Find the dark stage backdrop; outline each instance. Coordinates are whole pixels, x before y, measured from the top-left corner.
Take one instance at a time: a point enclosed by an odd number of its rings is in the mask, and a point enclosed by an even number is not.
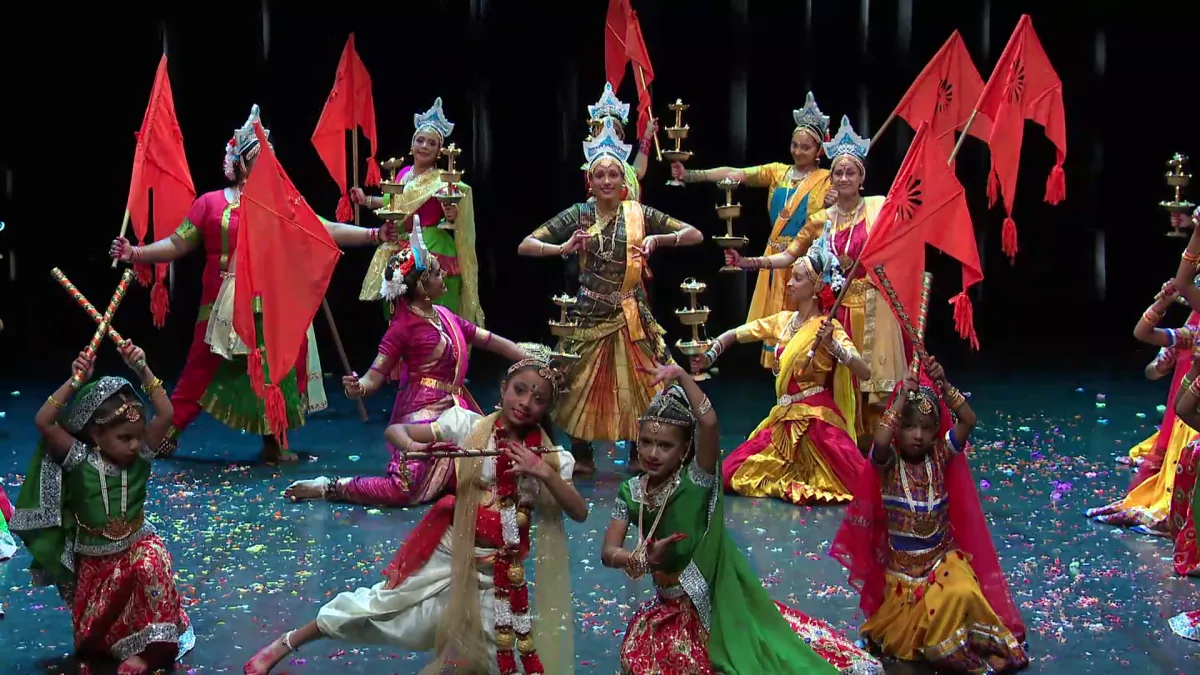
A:
[[[98,304],[107,298],[117,278],[104,253],[120,225],[135,142],[159,55],[166,44],[178,114],[196,187],[202,192],[222,187],[222,147],[254,103],[260,104],[282,163],[319,213],[332,215],[338,194],[309,140],[331,85],[339,54],[350,31],[373,78],[382,158],[407,153],[414,114],[443,96],[477,201],[482,297],[489,328],[516,339],[548,340],[549,296],[565,287],[562,261],[518,259],[515,246],[535,226],[585,195],[580,167],[585,110],[603,88],[602,36],[607,0],[562,3],[471,0],[420,3],[298,2],[131,3],[125,8],[25,6],[7,10],[3,25],[5,123],[0,157],[5,179],[0,287],[0,376],[62,377],[94,327],[47,275],[58,265]],[[985,209],[986,147],[968,138],[958,172],[971,196],[986,279],[974,300],[982,351],[971,355],[953,335],[947,299],[960,288],[957,267],[931,256],[935,284],[930,327],[932,345],[950,361],[974,368],[1095,365],[1125,371],[1150,355],[1128,335],[1138,315],[1175,267],[1183,241],[1166,239],[1164,163],[1176,150],[1200,156],[1200,135],[1187,99],[1195,66],[1195,2],[1089,3],[1086,9],[1068,3],[906,0],[774,2],[742,0],[635,0],[657,76],[653,86],[657,115],[677,96],[688,103],[694,168],[786,161],[792,112],[810,87],[835,125],[843,113],[867,136],[878,128],[909,84],[952,30],[959,29],[986,79],[1021,13],[1028,12],[1064,83],[1069,140],[1067,201],[1055,208],[1041,202],[1054,151],[1037,126],[1027,125],[1015,216],[1020,227],[1021,253],[1012,267],[1000,251],[1001,211]],[[743,319],[748,291],[744,277],[717,274],[719,251],[708,242],[702,247],[655,254],[654,305],[672,341],[683,334],[670,311],[685,302],[677,284],[690,275],[709,281],[714,333]],[[193,332],[203,260],[198,254],[175,265],[170,321],[163,331],[151,327],[146,288],[133,290],[114,325],[145,347],[164,376],[177,374]],[[379,308],[354,299],[371,251],[349,250],[338,269],[328,296],[356,370],[367,368],[384,328]],[[667,167],[652,162],[644,188],[645,201],[715,234],[722,228],[712,208],[720,196],[714,186],[666,187]],[[869,155],[867,192],[884,194],[913,133],[898,121]],[[760,248],[768,230],[764,191],[742,190],[745,216],[738,226]],[[324,324],[317,319],[327,372],[340,370]],[[619,95],[636,103],[631,75]],[[738,350],[749,365],[755,350]]]

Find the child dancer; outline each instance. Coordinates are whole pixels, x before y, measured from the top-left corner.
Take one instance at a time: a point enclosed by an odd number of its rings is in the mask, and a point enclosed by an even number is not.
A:
[[[106,376],[75,391],[79,383],[90,380],[94,360],[82,353],[73,364],[73,376],[48,398],[34,418],[42,437],[18,498],[12,526],[32,555],[31,574],[39,585],[55,585],[72,610],[75,649],[80,655],[109,654],[120,662],[119,675],[135,675],[167,667],[194,645],[195,639],[174,581],[171,558],[163,542],[145,516],[144,503],[154,450],[165,437],[174,411],[160,380],[152,374],[140,349],[128,343],[121,350],[122,357],[139,376],[156,414],[148,425],[145,406],[126,379]]]
[[[946,381],[941,365],[929,357],[924,363],[930,386],[919,386],[911,376],[900,385],[875,434],[871,458],[876,471],[864,471],[831,553],[850,570],[850,581],[861,593],[860,607],[868,617],[861,632],[887,655],[903,660],[926,660],[942,671],[977,673],[1025,667],[1029,661],[1023,644],[1024,629],[999,566],[964,454],[976,417],[963,395]],[[938,383],[945,406],[932,385]],[[950,409],[958,416],[952,425]]]
[[[882,674],[882,666],[876,660],[833,632],[827,625],[773,602],[744,556],[724,529],[722,488],[718,473],[719,427],[710,402],[691,377],[674,364],[652,370],[655,385],[679,381],[655,396],[639,424],[638,452],[645,474],[622,483],[600,556],[605,566],[622,569],[634,580],[650,573],[658,595],[642,606],[630,622],[621,649],[622,672],[632,675],[648,675],[666,672],[736,675],[835,673]],[[631,552],[623,547],[632,516],[637,513],[636,545]]]
[[[562,373],[550,364],[550,350],[542,345],[521,344],[529,356],[510,367],[502,382],[500,411],[486,416],[456,406],[428,425],[392,425],[385,434],[390,442],[405,453],[460,449],[479,453],[455,459],[456,493],[441,498],[402,545],[380,584],[340,594],[320,610],[316,619],[288,633],[258,652],[243,670],[248,674],[267,674],[280,660],[303,644],[324,637],[359,643],[386,644],[409,650],[434,651],[437,657],[422,673],[452,672],[462,675],[518,673],[518,657],[525,674],[568,675],[574,671],[573,629],[570,611],[570,575],[561,512],[582,523],[589,509],[571,483],[573,457],[552,445],[548,415],[562,385]],[[538,517],[533,610],[526,580],[526,562],[530,549],[530,524],[535,511]]]

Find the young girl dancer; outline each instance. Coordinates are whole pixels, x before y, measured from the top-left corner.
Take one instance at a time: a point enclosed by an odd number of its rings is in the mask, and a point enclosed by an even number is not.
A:
[[[455,406],[430,425],[394,425],[385,432],[390,442],[407,453],[424,453],[461,449],[470,453],[455,460],[456,492],[439,500],[399,549],[383,580],[374,586],[340,594],[320,610],[316,619],[288,633],[261,650],[245,667],[245,674],[266,674],[288,654],[307,642],[325,637],[351,642],[386,644],[409,650],[434,651],[437,657],[422,673],[452,672],[461,675],[518,673],[518,658],[525,673],[571,674],[574,661],[568,557],[561,513],[582,523],[589,509],[570,482],[574,463],[569,453],[555,449],[549,433],[548,415],[562,385],[562,374],[550,364],[548,347],[522,344],[529,356],[510,367],[502,382],[500,410],[486,417]],[[530,549],[530,526],[535,511],[538,517],[534,600],[526,583],[526,562]]]
[[[31,572],[38,585],[55,585],[72,610],[75,649],[82,655],[108,654],[120,662],[119,675],[135,675],[166,667],[192,647],[196,641],[174,582],[171,559],[161,538],[145,517],[144,504],[153,451],[165,437],[172,418],[172,406],[160,381],[147,367],[143,351],[129,343],[120,351],[127,364],[138,373],[156,415],[148,424],[143,402],[126,379],[106,376],[76,392],[76,387],[92,377],[93,359],[82,353],[73,364],[74,376],[55,391],[37,413],[35,422],[42,436],[19,496],[12,525],[33,557]]]
[[[646,675],[665,672],[735,675],[835,673],[882,674],[882,665],[820,622],[772,601],[745,557],[724,529],[722,488],[718,473],[719,427],[710,402],[691,377],[676,365],[660,366],[652,373],[655,384],[678,381],[655,397],[639,423],[638,451],[645,474],[622,483],[600,556],[605,566],[622,569],[634,580],[650,573],[658,595],[643,605],[630,622],[620,651],[623,673]],[[622,548],[634,513],[637,517],[636,544],[632,551]]]
[[[850,581],[861,593],[860,607],[867,616],[862,633],[890,656],[903,660],[926,660],[939,670],[979,674],[1029,665],[1023,644],[1024,629],[999,566],[964,454],[977,418],[963,395],[946,381],[942,367],[930,358],[924,361],[928,387],[909,377],[900,384],[876,431],[870,460],[877,471],[864,471],[831,554],[850,569]],[[938,383],[945,406],[932,386]],[[958,419],[952,423],[950,409]]]

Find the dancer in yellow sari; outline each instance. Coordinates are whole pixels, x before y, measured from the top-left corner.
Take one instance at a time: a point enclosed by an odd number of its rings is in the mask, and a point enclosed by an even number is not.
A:
[[[588,122],[590,130],[590,139],[599,136],[603,129],[606,118],[613,121],[618,138],[623,142],[625,138],[625,126],[629,121],[630,105],[617,99],[611,84],[606,82],[604,92],[596,103],[588,106]],[[657,126],[655,119],[646,119],[644,123],[643,133],[639,141],[638,151],[632,162],[624,162],[624,168],[627,191],[625,199],[641,202],[640,183],[647,171],[650,148]],[[586,171],[588,166],[584,165],[582,169]]]
[[[861,254],[885,199],[881,196],[861,196],[860,192],[865,176],[865,162],[871,142],[857,135],[846,116],[832,142],[824,144],[824,151],[831,159],[832,183],[838,194],[835,205],[812,214],[802,230],[783,252],[763,257],[743,258],[734,250],[726,249],[726,263],[746,269],[779,269],[792,265],[823,232],[827,222],[832,226],[831,246],[843,269],[848,269]],[[870,378],[856,382],[863,397],[856,428],[860,449],[869,449],[871,433],[876,428],[893,390],[906,377],[906,357],[903,332],[884,298],[861,267],[851,278],[837,317],[846,328],[859,352],[870,367]]]
[[[569,311],[570,319],[580,324],[573,336],[562,341],[557,350],[581,355],[568,375],[567,395],[556,409],[555,421],[571,438],[577,473],[589,474],[595,471],[592,441],[626,441],[636,438],[639,411],[645,410],[654,394],[662,388],[647,371],[655,365],[672,362],[663,339],[665,332],[650,313],[643,284],[643,272],[651,254],[659,248],[696,245],[704,239],[698,230],[659,211],[622,198],[626,185],[623,165],[632,147],[619,140],[612,119],[607,119],[602,133],[584,144],[589,182],[596,201],[570,206],[524,239],[517,249],[520,255],[538,257],[580,255],[580,272],[577,302]]]
[[[1200,314],[1193,312],[1184,326],[1176,329],[1162,329],[1155,327],[1178,295],[1169,283],[1142,316],[1133,333],[1139,340],[1159,347],[1163,350],[1147,370],[1148,374],[1174,371],[1161,429],[1137,447],[1146,446],[1147,451],[1127,495],[1123,498],[1104,506],[1087,510],[1086,515],[1098,522],[1129,528],[1142,533],[1163,536],[1171,536],[1168,520],[1173,497],[1176,493],[1176,473],[1183,451],[1198,434],[1174,413],[1177,393],[1188,388],[1185,375],[1189,368],[1196,335],[1200,328]]]
[[[855,443],[854,421],[858,399],[851,374],[866,380],[870,371],[837,319],[827,321],[824,316],[833,300],[832,292],[844,283],[836,258],[822,239],[793,266],[788,286],[789,298],[798,308],[754,321],[722,334],[707,353],[693,359],[693,369],[708,367],[731,343],[774,340],[778,354],[776,388],[778,402],[750,436],[724,460],[721,473],[727,490],[749,497],[773,497],[797,504],[849,502],[860,472],[870,468]]]
[[[792,164],[774,163],[745,168],[722,167],[698,171],[686,171],[678,161],[672,165],[673,177],[686,183],[703,182],[718,182],[727,178],[742,182],[751,187],[768,188],[768,210],[772,226],[764,255],[768,256],[785,251],[811,216],[832,205],[837,197],[832,189],[830,171],[819,167],[819,162],[828,133],[830,118],[822,113],[809,91],[804,108],[792,111],[796,127],[792,133],[790,151]],[[791,308],[787,302],[790,274],[768,268],[759,270],[746,324]],[[763,341],[761,363],[768,370],[775,365],[775,341],[769,337]]]

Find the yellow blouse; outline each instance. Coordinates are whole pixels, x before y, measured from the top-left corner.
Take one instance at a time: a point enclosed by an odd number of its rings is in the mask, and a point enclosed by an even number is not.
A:
[[[805,354],[812,349],[816,331],[825,317],[819,314],[804,321],[798,321],[798,311],[784,311],[745,324],[735,329],[735,338],[738,343],[767,342],[776,344],[777,357],[785,350],[793,337],[799,332],[810,343],[802,346]],[[820,349],[808,366],[804,368],[806,359],[800,359],[794,369],[798,371],[803,368],[803,372],[793,372],[790,384],[796,390],[780,393],[794,393],[812,386],[827,386],[828,375],[834,369],[836,362],[829,349]],[[851,354],[858,355],[857,349],[840,323],[834,318],[834,328],[831,338]]]

